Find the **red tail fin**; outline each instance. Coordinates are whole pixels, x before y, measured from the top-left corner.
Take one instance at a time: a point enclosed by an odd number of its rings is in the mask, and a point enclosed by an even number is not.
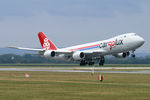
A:
[[[39,32],[38,35],[42,48],[46,49],[47,50],[57,50],[56,46],[45,36],[43,32]]]

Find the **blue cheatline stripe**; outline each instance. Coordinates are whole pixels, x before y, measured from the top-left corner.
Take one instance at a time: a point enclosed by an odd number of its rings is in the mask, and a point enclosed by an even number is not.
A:
[[[92,49],[99,48],[99,46],[94,46],[96,47],[91,47],[78,50],[76,51],[81,51],[88,50]]]

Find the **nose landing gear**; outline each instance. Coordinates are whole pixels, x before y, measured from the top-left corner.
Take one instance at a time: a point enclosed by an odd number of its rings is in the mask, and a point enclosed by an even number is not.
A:
[[[135,54],[131,54],[131,57],[134,58],[136,57]]]
[[[136,57],[134,53],[135,50],[133,50],[131,56],[133,58],[135,58]]]

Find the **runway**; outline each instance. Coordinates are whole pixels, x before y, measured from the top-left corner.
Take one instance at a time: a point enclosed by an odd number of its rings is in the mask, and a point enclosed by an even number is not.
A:
[[[66,67],[68,68],[0,68],[0,71],[41,71],[56,72],[85,72],[89,73],[93,72],[92,67],[91,69],[91,67],[84,68],[80,67],[82,68],[78,67],[80,68],[70,68]],[[94,72],[98,73],[121,73],[136,74],[150,74],[150,70],[148,67],[147,70],[143,69],[143,71],[140,67],[140,70],[138,70],[134,71],[134,70],[129,71],[123,70],[125,71],[114,71],[116,70],[112,71],[114,70],[108,71],[100,71],[102,70],[98,71],[97,70],[95,71]],[[109,68],[112,69],[116,69],[114,68]],[[137,69],[139,68],[134,68]],[[94,69],[96,69],[95,67]],[[103,69],[105,69],[104,67]],[[106,69],[108,69],[107,67]]]

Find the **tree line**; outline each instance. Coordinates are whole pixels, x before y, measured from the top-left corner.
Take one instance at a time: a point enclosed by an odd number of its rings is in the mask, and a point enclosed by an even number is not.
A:
[[[33,63],[78,63],[76,62],[69,62],[65,61],[57,60],[48,59],[38,55],[23,55],[7,54],[3,54],[5,55],[0,55],[0,64],[4,64],[15,63],[13,64],[18,63],[22,63],[26,64],[24,63],[30,63],[28,64]],[[150,64],[150,56],[146,56],[148,57],[144,57],[130,58],[120,59],[113,57],[106,57],[105,62],[105,64]]]

